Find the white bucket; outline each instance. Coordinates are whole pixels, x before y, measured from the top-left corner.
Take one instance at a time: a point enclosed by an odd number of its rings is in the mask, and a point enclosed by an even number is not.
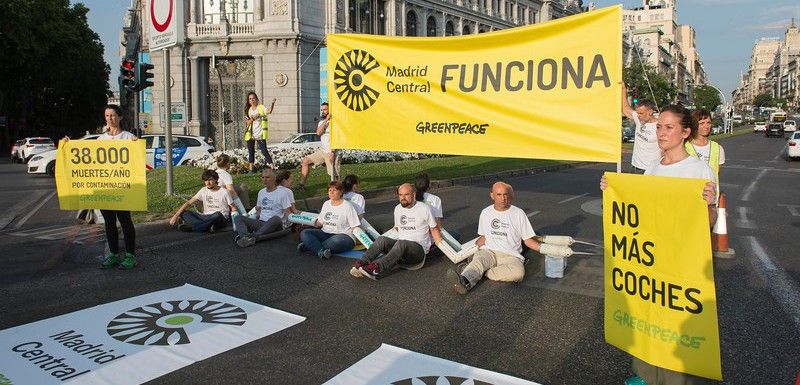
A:
[[[545,258],[545,276],[549,278],[563,278],[566,265],[566,258],[554,257],[546,255]]]

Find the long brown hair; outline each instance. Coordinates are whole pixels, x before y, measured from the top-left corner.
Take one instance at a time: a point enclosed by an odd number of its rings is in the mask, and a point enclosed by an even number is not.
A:
[[[246,97],[244,112],[246,114],[244,115],[249,117],[250,104],[249,103],[249,96],[252,95],[258,100],[256,101],[260,101],[260,100],[257,95],[254,91],[249,91]]]

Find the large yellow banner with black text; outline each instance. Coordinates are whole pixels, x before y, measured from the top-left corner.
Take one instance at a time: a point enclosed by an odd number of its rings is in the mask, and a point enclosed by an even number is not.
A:
[[[328,90],[332,118],[331,135],[332,148],[338,148],[585,161],[620,162],[621,153],[622,7],[614,6],[541,24],[486,33],[449,37],[392,37],[363,34],[331,34],[327,36]]]
[[[718,323],[707,204],[701,197],[706,180],[607,173],[608,186],[603,195],[604,248],[605,252],[605,336],[607,342],[655,366],[708,378],[721,380],[721,368]]]
[[[143,140],[72,140],[60,143],[56,160],[56,183],[61,210],[98,209],[141,211],[147,211],[145,145]]]

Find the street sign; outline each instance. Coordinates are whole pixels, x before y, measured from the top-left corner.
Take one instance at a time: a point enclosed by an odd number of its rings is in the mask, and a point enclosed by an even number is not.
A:
[[[151,118],[149,113],[141,112],[140,112],[138,118],[139,116],[139,129],[146,134],[149,134],[151,131]]]
[[[155,50],[172,47],[173,46],[183,44],[184,36],[184,0],[149,0],[149,5],[146,19],[149,26],[149,49],[151,52]]]
[[[171,105],[170,114],[173,127],[174,126],[185,126],[186,120],[186,104],[183,102],[172,102]],[[160,124],[161,128],[165,128],[166,122],[166,116],[165,105],[164,101],[159,103],[160,120]]]

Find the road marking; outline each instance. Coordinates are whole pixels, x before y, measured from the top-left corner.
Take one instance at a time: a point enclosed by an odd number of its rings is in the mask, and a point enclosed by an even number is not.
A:
[[[771,167],[767,166],[757,167],[750,167],[738,165],[729,165],[731,166],[725,165],[725,169],[749,170],[768,170],[778,172],[800,173],[800,168],[792,169],[784,169]]]
[[[751,208],[747,207],[739,206],[738,210],[740,218],[735,222],[735,226],[741,228],[749,229],[753,229],[757,228],[755,224],[751,220],[747,218],[749,209]]]
[[[783,157],[784,151],[785,153],[784,149],[781,149],[781,152],[774,158],[772,162],[776,162]]]
[[[586,193],[568,198],[558,202],[558,204],[562,204],[573,200],[578,199],[585,196],[589,195],[588,191],[587,193]]]
[[[24,217],[17,222],[12,228],[16,229],[20,228],[29,219],[48,201],[54,196],[56,195],[56,191],[52,191],[51,193],[38,204]]]
[[[751,195],[755,189],[756,186],[759,180],[766,174],[768,170],[767,169],[763,169],[756,177],[745,189],[741,199],[743,201],[749,201]]]
[[[67,226],[61,225],[52,225],[39,228],[27,229],[21,231],[7,232],[8,235],[23,237],[31,237],[44,240],[59,240],[73,237],[72,243],[83,244],[97,243],[105,241],[105,235],[101,225],[97,225],[89,226],[76,224]]]
[[[530,218],[534,216],[539,214],[542,211],[534,211],[528,214],[526,214],[528,218]]]
[[[0,219],[0,229],[3,229],[7,226],[28,206],[34,203],[39,199],[41,199],[46,193],[47,195],[47,190],[39,190],[41,191],[24,194],[22,199],[14,205],[6,210],[3,215]]]
[[[720,183],[719,186],[723,189],[737,189],[741,187],[742,186],[738,184],[724,183]]]
[[[789,211],[792,216],[796,217],[800,216],[800,205],[779,204],[778,204],[779,207],[786,207]]]
[[[794,282],[788,278],[781,268],[775,265],[769,257],[767,253],[755,237],[751,236],[745,236],[744,238],[750,246],[757,258],[752,260],[754,265],[773,296],[783,307],[785,312],[794,322],[798,330],[800,330],[800,290]]]

